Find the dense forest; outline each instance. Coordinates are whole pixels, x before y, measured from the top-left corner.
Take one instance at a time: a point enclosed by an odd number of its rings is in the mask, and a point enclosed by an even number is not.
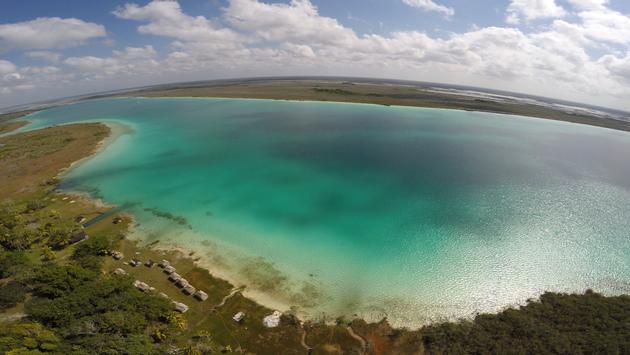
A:
[[[583,295],[550,293],[543,294],[539,300],[533,300],[519,309],[509,309],[498,314],[481,314],[472,321],[465,321],[458,323],[446,323],[425,327],[421,332],[424,346],[427,353],[444,354],[630,354],[630,296],[606,297],[589,290]]]

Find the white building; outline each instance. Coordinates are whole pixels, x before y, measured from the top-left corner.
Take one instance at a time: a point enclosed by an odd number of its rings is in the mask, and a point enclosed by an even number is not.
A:
[[[193,295],[196,298],[201,301],[206,301],[204,300],[208,299],[208,294],[203,291],[199,290]]]
[[[272,328],[276,327],[280,324],[280,320],[282,313],[278,311],[274,311],[271,315],[264,317],[263,321],[263,325],[268,328]]]
[[[175,310],[181,313],[185,313],[189,308],[186,304],[178,302],[174,302],[175,308]]]
[[[239,311],[239,312],[234,315],[232,319],[236,322],[239,323],[244,319],[245,315],[244,313]]]

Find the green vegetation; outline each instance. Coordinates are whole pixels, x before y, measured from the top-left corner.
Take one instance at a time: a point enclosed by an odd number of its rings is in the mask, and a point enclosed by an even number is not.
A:
[[[332,94],[341,95],[355,95],[356,93],[351,91],[338,88],[331,89],[329,88],[314,88],[313,90],[318,93]]]
[[[0,310],[5,310],[13,307],[24,300],[26,296],[27,289],[21,282],[15,281],[10,281],[5,284],[0,286]]]
[[[36,111],[31,110],[27,110],[25,111],[12,112],[10,113],[0,114],[0,123],[5,123],[3,122],[9,121],[20,118],[27,115],[32,113]]]
[[[488,354],[492,353],[511,354],[630,354],[630,296],[606,297],[588,290],[584,295],[549,293],[542,294],[540,300],[532,301],[519,309],[509,309],[498,314],[479,314],[474,320],[457,323],[446,323],[426,327],[421,330],[422,338],[427,353],[444,354]]]
[[[11,277],[24,270],[30,267],[28,258],[25,253],[18,251],[11,252],[4,250],[0,249],[0,279]]]
[[[17,112],[4,114],[0,114],[0,135],[10,132],[19,128],[27,124],[29,122],[22,120],[15,120],[29,114],[33,112],[29,111],[20,111],[22,112]]]
[[[40,354],[50,352],[57,352],[60,340],[52,331],[46,329],[40,324],[33,322],[17,322],[3,325],[3,331],[0,335],[0,352],[8,354]]]
[[[68,245],[73,234],[80,231],[81,227],[72,221],[61,220],[57,214],[53,213],[34,214],[37,210],[42,210],[45,206],[44,202],[39,200],[30,200],[26,202],[24,214],[20,213],[20,209],[13,204],[7,203],[0,208],[0,244],[4,249],[12,251],[28,250],[33,243],[45,241],[45,244],[55,250],[60,250]]]
[[[99,277],[93,272],[73,265],[64,267],[54,266],[45,266],[36,272],[32,288],[35,298],[26,305],[26,312],[30,319],[38,321],[53,330],[62,337],[65,346],[83,348],[87,351],[94,348],[100,348],[99,353],[123,353],[127,349],[144,349],[136,353],[150,353],[152,341],[146,329],[163,325],[167,328],[169,315],[173,312],[171,304],[167,300],[154,295],[141,292],[133,287],[132,280],[127,277]]]

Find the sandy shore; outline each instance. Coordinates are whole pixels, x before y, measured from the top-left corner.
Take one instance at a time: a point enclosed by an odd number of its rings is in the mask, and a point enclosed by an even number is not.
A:
[[[108,147],[114,143],[117,139],[126,134],[130,134],[134,132],[133,127],[120,123],[113,122],[98,122],[108,127],[110,132],[109,132],[108,136],[99,142],[95,150],[89,155],[72,163],[69,167],[65,169],[58,174],[58,178],[63,178],[63,176],[73,169],[85,162],[88,161],[97,155],[102,152]],[[75,193],[80,193],[78,192],[72,192]]]
[[[150,232],[146,231],[136,223],[131,223],[128,239],[138,243],[141,248],[150,248],[154,250],[176,255],[181,258],[186,258],[192,261],[198,267],[207,270],[214,277],[228,282],[237,288],[242,288],[244,296],[265,307],[285,312],[290,310],[303,320],[312,320],[314,316],[304,305],[297,303],[295,298],[300,298],[288,284],[280,282],[277,289],[263,291],[255,286],[250,278],[244,273],[240,272],[243,267],[253,262],[260,266],[260,269],[267,270],[269,275],[262,277],[268,279],[279,280],[285,277],[281,272],[273,268],[273,265],[259,258],[249,256],[230,247],[221,245],[214,241],[203,240],[198,246],[186,245],[171,238],[167,239],[157,238],[160,242],[152,245],[151,241],[156,237],[150,237]],[[135,217],[131,214],[131,218],[135,221]]]

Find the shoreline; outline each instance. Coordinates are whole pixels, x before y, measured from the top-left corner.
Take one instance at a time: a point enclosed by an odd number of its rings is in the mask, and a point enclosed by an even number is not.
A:
[[[90,160],[107,149],[111,145],[122,136],[133,132],[132,127],[121,123],[117,123],[110,121],[95,121],[98,123],[107,126],[109,130],[107,137],[100,141],[94,151],[87,156],[72,163],[72,164],[58,173],[57,178],[61,179],[72,170],[82,164]],[[88,194],[83,192],[77,191],[77,194]],[[87,123],[89,122],[77,122],[77,124]],[[90,198],[95,199],[91,195]],[[42,128],[36,128],[37,130]]]
[[[230,272],[230,264],[221,265],[226,261],[215,261],[216,257],[206,254],[210,248],[196,248],[181,242],[161,239],[156,239],[157,243],[148,237],[148,232],[142,230],[142,226],[137,226],[137,220],[133,214],[126,213],[132,220],[126,237],[128,241],[135,243],[139,250],[146,248],[158,252],[177,255],[177,257],[190,260],[196,267],[206,270],[213,277],[231,284],[233,288],[240,289],[243,295],[259,305],[271,309],[294,314],[303,321],[310,321],[321,320],[306,310],[306,306],[293,303],[290,298],[295,296],[290,293],[296,290],[286,290],[264,291],[253,287],[247,278],[237,271]],[[219,245],[220,241],[212,240],[212,251],[220,257],[226,255],[235,255],[237,260],[232,264],[239,265],[244,264],[248,261],[240,258],[256,261],[261,260],[260,258],[236,251],[228,246]],[[327,314],[326,320],[331,321],[337,316]],[[269,261],[262,259],[264,263],[272,265]]]
[[[358,78],[262,78],[258,80],[240,79],[222,83],[218,82],[199,85],[173,84],[131,90],[112,95],[96,96],[92,98],[121,97],[160,97],[171,98],[178,97],[250,99],[351,103],[426,108],[451,109],[466,111],[492,113],[545,119],[586,125],[630,132],[630,116],[624,115],[621,111],[612,113],[605,108],[595,108],[574,103],[534,100],[534,102],[515,93],[502,100],[496,100],[490,95],[470,95],[467,90],[452,90],[438,91],[429,83],[367,82]]]
[[[227,97],[217,96],[162,96],[124,95],[122,96],[115,96],[112,98],[145,99],[207,99],[220,100],[267,101],[294,102],[295,103],[322,103],[352,105],[363,105],[409,109],[439,110],[474,113],[487,113],[502,116],[514,117],[520,119],[542,120],[555,122],[563,124],[571,124],[613,131],[623,133],[630,134],[630,128],[626,129],[623,127],[610,127],[566,120],[535,116],[536,115],[527,115],[503,112],[495,110],[479,110],[456,107],[441,106],[437,107],[417,105],[385,104],[374,102],[367,102],[336,100],[295,99],[242,97],[234,96]],[[107,97],[105,98],[89,99],[92,100],[101,100],[112,99]],[[621,124],[629,123],[621,120],[613,119]],[[593,116],[593,118],[602,119],[607,119],[602,117]]]

